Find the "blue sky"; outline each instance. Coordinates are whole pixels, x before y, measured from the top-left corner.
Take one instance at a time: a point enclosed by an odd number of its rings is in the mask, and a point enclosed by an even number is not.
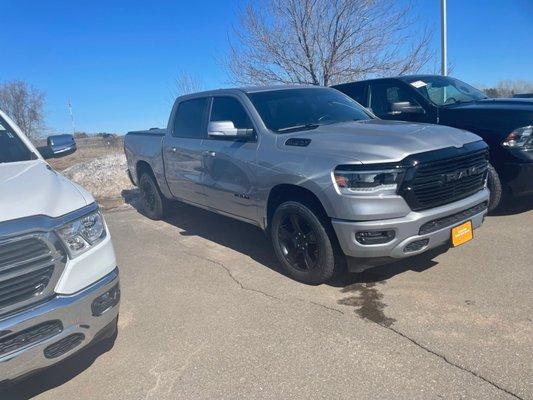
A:
[[[227,76],[217,60],[226,50],[228,32],[236,22],[235,11],[244,0],[165,1],[101,0],[56,1],[0,0],[2,19],[0,40],[3,58],[0,70],[0,82],[15,79],[25,80],[46,92],[46,124],[52,131],[69,131],[71,126],[67,106],[68,98],[72,101],[77,129],[89,132],[118,132],[166,125],[176,78],[181,71],[198,76],[206,88],[227,87]],[[533,16],[533,0],[448,0],[448,56],[454,67],[454,76],[471,83],[490,85],[502,79],[533,79],[533,49],[531,27]],[[418,24],[426,24],[434,29],[433,49],[439,54],[439,0],[415,0]]]

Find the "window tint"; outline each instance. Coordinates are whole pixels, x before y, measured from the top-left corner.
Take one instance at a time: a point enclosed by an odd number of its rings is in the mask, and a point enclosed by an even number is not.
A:
[[[369,106],[368,105],[367,92],[367,86],[363,84],[347,84],[349,85],[342,86],[337,89],[344,93],[365,107]]]
[[[0,163],[4,163],[33,160],[35,156],[15,133],[9,128],[7,124],[0,120]]]
[[[199,98],[197,99],[187,100],[180,103],[176,112],[173,135],[177,137],[192,138],[197,138],[199,139],[204,137],[205,126],[204,121],[208,98]]]
[[[213,100],[210,121],[232,121],[236,129],[243,129],[254,128],[246,111],[242,105],[237,99],[230,97],[215,97]]]
[[[409,92],[403,88],[385,83],[371,84],[371,94],[370,107],[375,114],[379,116],[382,115],[393,115],[393,103],[402,102],[408,102],[413,106],[419,106],[419,104]]]
[[[307,129],[313,126],[372,119],[363,108],[349,97],[336,90],[328,88],[298,88],[249,93],[248,96],[268,128],[281,133],[299,129]]]

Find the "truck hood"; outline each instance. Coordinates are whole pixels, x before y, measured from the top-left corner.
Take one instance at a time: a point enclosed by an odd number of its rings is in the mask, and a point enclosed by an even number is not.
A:
[[[70,213],[95,201],[89,193],[54,170],[45,162],[41,160],[31,160],[33,161],[0,164],[0,222],[36,215],[44,215],[55,217]]]
[[[332,156],[344,161],[359,161],[363,163],[371,163],[394,162],[399,161],[410,155],[450,147],[462,147],[464,144],[481,140],[481,138],[473,133],[445,126],[411,123],[396,121],[374,120],[340,123],[321,126],[313,130],[280,135],[278,139],[278,144],[286,147],[286,138],[301,138],[312,139],[307,147],[291,147],[301,149],[303,151],[316,152],[317,156],[323,155]]]
[[[461,103],[453,105],[448,106],[449,109],[472,109],[495,110],[517,110],[533,112],[533,99],[523,98],[489,98],[466,103]]]

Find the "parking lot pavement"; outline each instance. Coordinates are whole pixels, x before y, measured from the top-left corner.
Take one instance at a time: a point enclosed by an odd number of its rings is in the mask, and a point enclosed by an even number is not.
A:
[[[172,217],[163,222],[153,222],[132,210],[107,214],[121,268],[123,298],[118,335],[113,347],[98,346],[16,386],[1,398],[82,399],[313,398],[421,398],[487,398],[494,399],[533,398],[532,271],[533,206],[531,200],[520,200],[503,215],[487,218],[485,225],[475,232],[475,241],[434,257],[420,257],[356,275],[346,276],[329,285],[307,286],[289,279],[279,271],[269,242],[257,228],[188,206],[178,205]]]

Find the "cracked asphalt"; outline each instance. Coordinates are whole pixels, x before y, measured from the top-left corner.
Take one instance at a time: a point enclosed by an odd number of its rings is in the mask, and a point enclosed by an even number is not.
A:
[[[383,399],[533,399],[533,373],[532,274],[533,199],[520,199],[498,216],[488,217],[483,227],[475,232],[475,241],[444,253],[418,257],[356,275],[346,275],[327,285],[307,286],[286,278],[278,268],[270,243],[256,227],[180,204],[167,221],[153,222],[133,210],[106,214],[120,263],[123,296],[118,335],[114,345],[100,345],[83,352],[53,368],[24,381],[0,395],[1,399],[124,399],[332,399],[376,398]]]

